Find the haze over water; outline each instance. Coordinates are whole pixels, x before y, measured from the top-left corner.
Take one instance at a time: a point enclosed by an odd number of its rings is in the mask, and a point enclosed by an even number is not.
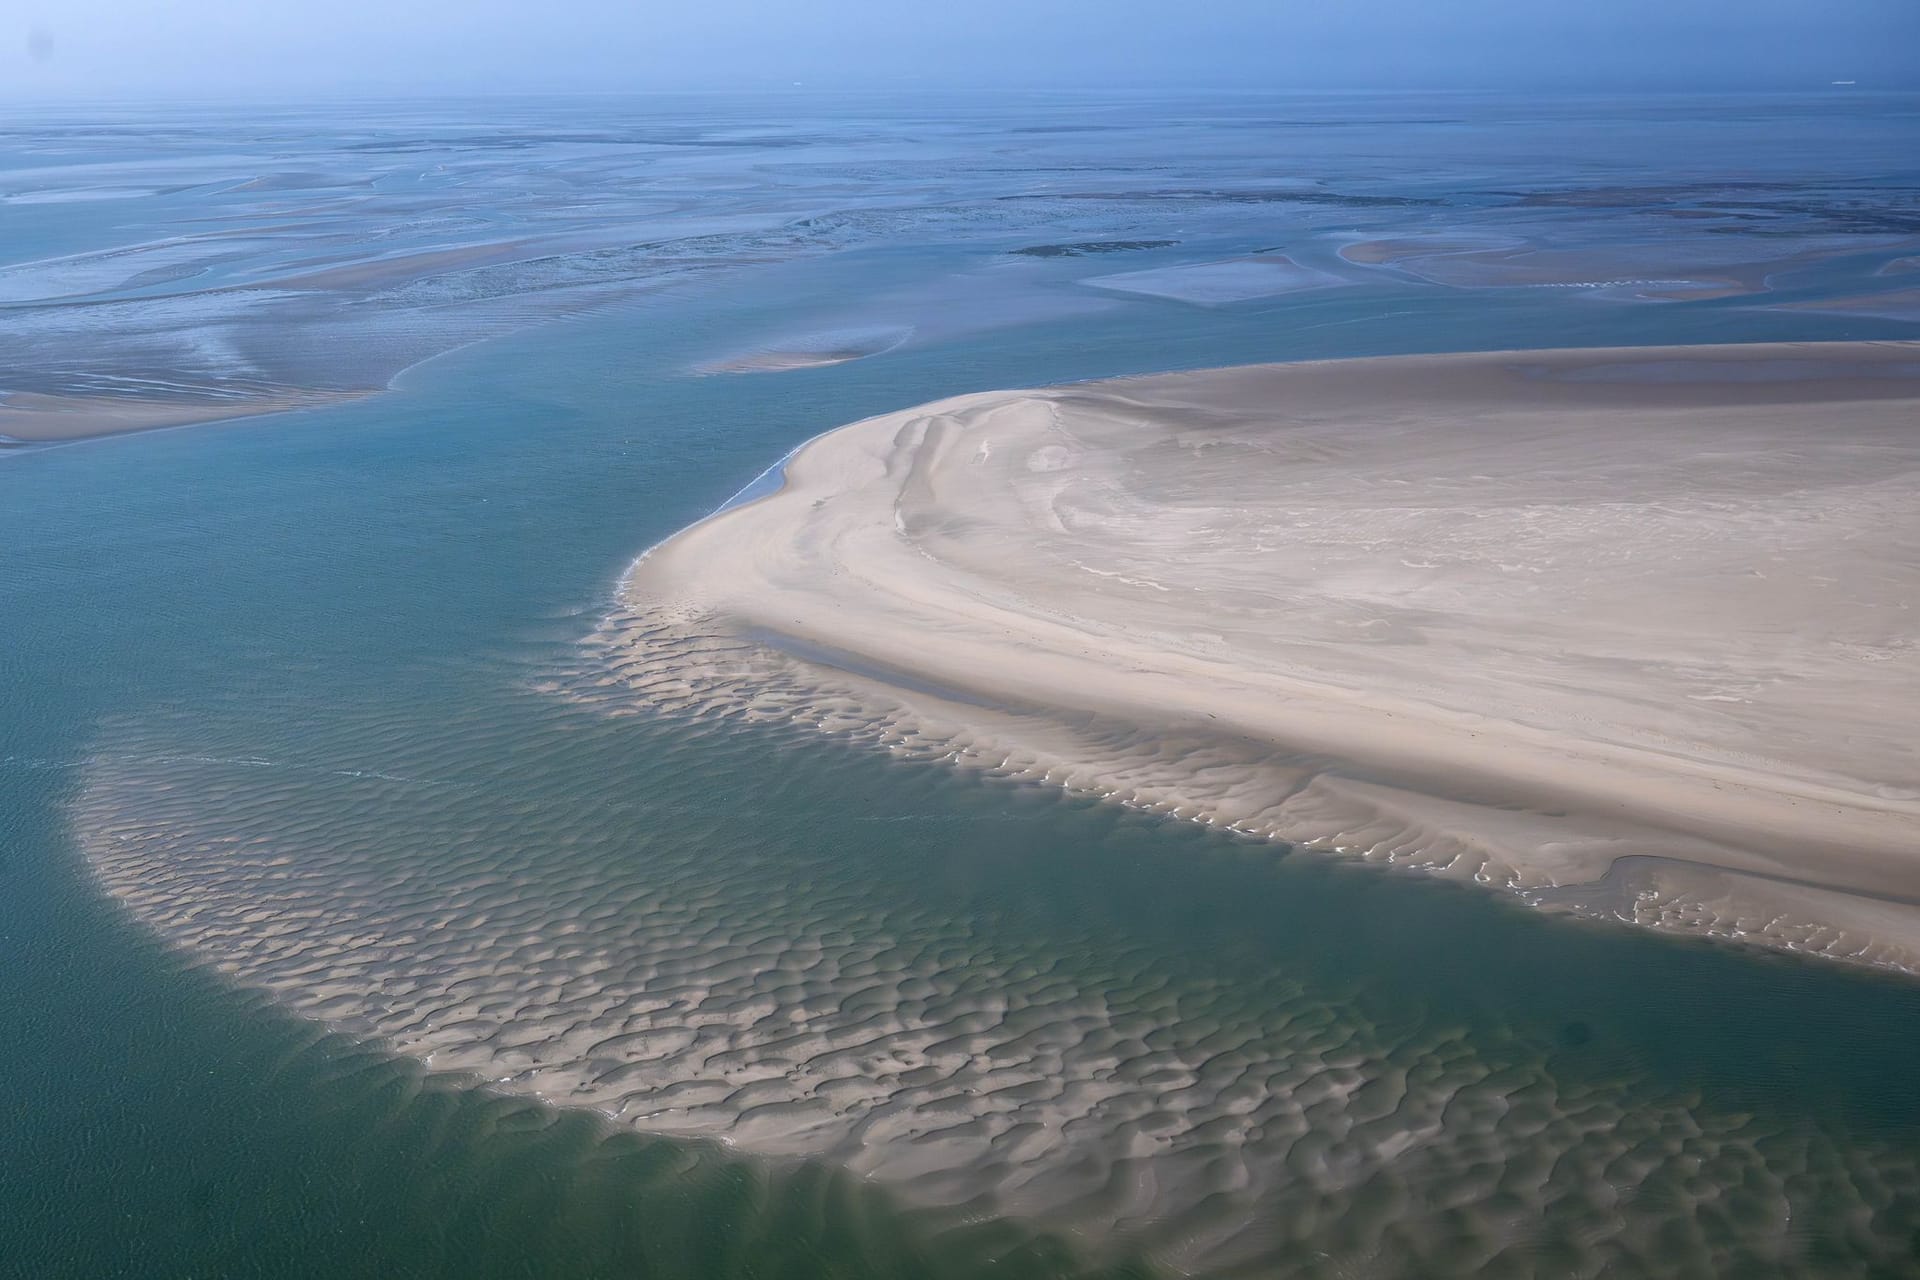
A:
[[[61,413],[335,402],[286,416],[1,450],[0,941],[6,952],[1,1255],[24,1274],[979,1274],[1449,1275],[1906,1275],[1920,1257],[1920,993],[1909,983],[1533,915],[1493,899],[745,719],[637,714],[599,686],[587,645],[633,555],[717,506],[803,440],[846,421],[963,391],[1238,362],[1511,347],[1918,337],[1920,101],[1895,95],[1579,99],[1386,97],[924,100],[719,98],[313,108],[248,117],[201,111],[19,114],[0,133],[4,390]]]

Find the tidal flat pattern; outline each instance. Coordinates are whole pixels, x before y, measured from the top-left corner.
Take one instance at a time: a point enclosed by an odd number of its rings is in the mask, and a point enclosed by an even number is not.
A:
[[[1216,1275],[1909,1276],[1920,1253],[1914,987],[1543,919],[1449,884],[1374,872],[930,759],[880,721],[828,723],[800,693],[753,712],[732,681],[634,688],[591,634],[624,565],[830,426],[947,395],[1162,369],[1454,348],[1909,338],[1911,100],[1039,100],[980,105],[812,97],[324,109],[247,119],[9,116],[0,126],[0,312],[11,347],[0,454],[0,613],[11,627],[0,673],[0,1019],[0,1071],[23,1099],[0,1125],[1,1256],[38,1274],[655,1275],[722,1277]],[[299,420],[134,435],[52,450],[41,440],[283,407]],[[1279,292],[1214,286],[1293,281],[1296,266],[1345,283]],[[1094,278],[1167,269],[1151,294],[1100,287]],[[1698,248],[1712,282],[1644,247]],[[1686,274],[1701,290],[1617,284]]]
[[[185,110],[157,120],[0,115],[0,202],[10,233],[0,252],[0,302],[13,358],[0,376],[0,444],[55,440],[311,408],[382,390],[408,367],[462,345],[637,298],[659,298],[834,255],[940,244],[958,258],[884,296],[830,292],[810,324],[745,332],[696,358],[706,371],[763,372],[812,368],[1002,327],[1163,305],[1239,307],[1339,288],[1366,291],[1351,306],[1391,314],[1409,297],[1562,294],[1565,302],[1783,307],[1883,326],[1917,318],[1895,266],[1920,248],[1909,159],[1910,105],[1897,97],[1873,113],[1816,97],[1772,100],[1731,122],[1678,99],[1568,103],[1435,96],[1395,104],[1311,99],[960,103],[889,109],[880,101],[799,95],[755,104],[665,99],[574,105],[423,104],[404,110],[264,111],[246,120]],[[1072,122],[1067,131],[1032,129],[1036,116]],[[1667,154],[1701,157],[1676,169]]]

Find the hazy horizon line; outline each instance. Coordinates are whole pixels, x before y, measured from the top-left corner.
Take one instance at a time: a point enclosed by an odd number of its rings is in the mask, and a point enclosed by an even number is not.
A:
[[[240,86],[226,91],[179,92],[170,90],[15,94],[0,86],[0,105],[64,107],[204,106],[294,106],[395,102],[454,102],[702,97],[795,97],[895,98],[916,93],[946,99],[1047,98],[1086,100],[1123,100],[1147,96],[1236,99],[1336,97],[1538,97],[1542,98],[1772,96],[1920,96],[1920,84],[1882,84],[1837,80],[1697,85],[1603,82],[1470,86],[1451,84],[1404,86],[1305,86],[1286,88],[1166,81],[1114,86],[957,85],[948,83],[835,85],[806,83],[612,88],[507,87],[484,89],[382,84],[272,91]]]

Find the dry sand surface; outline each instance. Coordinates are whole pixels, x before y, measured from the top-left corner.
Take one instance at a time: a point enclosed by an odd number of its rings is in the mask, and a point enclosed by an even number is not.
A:
[[[1477,879],[1546,905],[1920,970],[1920,344],[1862,343],[1498,353],[1248,367],[965,396],[858,423],[818,438],[791,460],[784,490],[687,529],[636,564],[608,638],[616,679],[652,702],[809,720],[988,769],[1039,777],[1257,835]]]

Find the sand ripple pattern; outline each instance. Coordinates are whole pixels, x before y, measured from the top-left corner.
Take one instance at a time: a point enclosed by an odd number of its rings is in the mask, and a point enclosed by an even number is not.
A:
[[[991,777],[1047,785],[1135,809],[1359,862],[1492,888],[1544,911],[1908,972],[1920,971],[1920,958],[1896,941],[1910,929],[1908,908],[1791,884],[1778,894],[1767,881],[1679,858],[1643,856],[1642,847],[1688,850],[1668,833],[1639,833],[1629,824],[1596,824],[1565,814],[1510,813],[1401,791],[1356,775],[1323,755],[1279,753],[1270,744],[1188,726],[1156,729],[1098,714],[980,701],[969,693],[866,667],[853,655],[812,648],[782,636],[772,644],[700,621],[664,620],[660,611],[616,606],[590,638],[588,667],[541,687],[614,716],[667,713],[751,724],[798,726],[882,748],[901,758],[937,762]],[[1562,883],[1511,861],[1510,850],[1538,843],[1556,845],[1574,868]],[[1611,868],[1595,880],[1582,864],[1598,858]],[[1700,841],[1694,847],[1710,859],[1716,848]]]
[[[513,772],[484,782],[435,776],[429,761],[473,727],[455,724],[379,770],[292,770],[251,754],[175,751],[130,733],[86,762],[72,820],[99,884],[139,920],[204,964],[299,1013],[442,1069],[652,1134],[707,1140],[774,1162],[813,1156],[847,1168],[949,1224],[1011,1218],[1064,1236],[1093,1260],[1143,1259],[1168,1272],[1281,1276],[1693,1276],[1892,1272],[1920,1227],[1920,1174],[1913,1151],[1837,1138],[1805,1122],[1727,1113],[1633,1077],[1563,1079],[1533,1036],[1430,1017],[1380,1021],[1351,996],[1278,967],[1228,977],[1209,955],[1136,940],[1097,913],[1033,928],[1018,905],[963,915],[905,875],[741,840],[740,831],[795,811],[818,777],[769,771],[761,747],[810,751],[796,734],[719,719],[633,721],[600,713],[635,705],[569,682],[592,708],[555,703],[558,718],[515,739]],[[730,816],[682,790],[718,772],[755,778]],[[664,732],[698,763],[663,769],[635,744]],[[1065,803],[1015,786],[1032,824]],[[371,720],[338,730],[339,748],[396,727]],[[601,779],[582,793],[547,786],[575,775]]]

